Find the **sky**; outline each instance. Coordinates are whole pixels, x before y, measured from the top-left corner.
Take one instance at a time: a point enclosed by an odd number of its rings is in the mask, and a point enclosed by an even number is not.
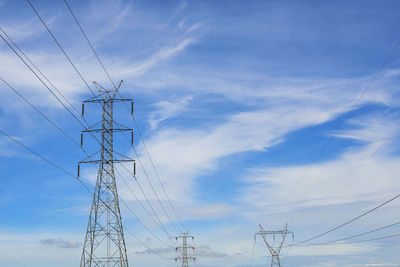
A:
[[[262,239],[253,239],[261,224],[265,230],[282,230],[287,223],[295,238],[288,236],[281,254],[282,266],[400,266],[400,238],[394,238],[358,243],[352,242],[399,234],[399,225],[333,245],[293,246],[288,245],[313,237],[345,222],[397,195],[400,189],[399,143],[400,63],[398,13],[399,1],[311,1],[237,1],[178,1],[68,0],[70,5],[114,82],[124,81],[120,91],[123,96],[134,99],[135,124],[125,106],[115,105],[115,120],[134,129],[134,144],[138,157],[122,135],[115,135],[115,150],[137,160],[137,183],[122,166],[116,166],[116,178],[130,266],[176,266],[174,249],[165,245],[177,246],[173,238],[182,230],[178,219],[195,238],[194,243],[198,267],[267,267],[271,259]],[[0,197],[0,267],[62,267],[79,266],[92,197],[77,180],[11,141],[0,135],[1,178]],[[0,81],[0,129],[71,173],[77,173],[77,163],[87,156],[79,146],[82,127],[31,72],[4,42],[0,40],[0,76],[73,139],[69,139],[33,109],[5,84]],[[92,95],[26,1],[0,0],[0,26],[73,106],[77,111]],[[31,0],[33,4],[71,60],[94,91],[93,81],[111,89],[111,84],[63,1]],[[312,241],[320,243],[358,234],[398,222],[400,200],[396,200],[348,225]],[[91,188],[95,185],[97,168],[81,165],[81,181]],[[100,119],[100,106],[85,105],[85,119],[92,125]],[[98,144],[89,136],[84,136],[84,148],[89,154],[98,151]],[[164,226],[165,230],[155,222],[151,206]],[[179,215],[174,215],[168,197]]]

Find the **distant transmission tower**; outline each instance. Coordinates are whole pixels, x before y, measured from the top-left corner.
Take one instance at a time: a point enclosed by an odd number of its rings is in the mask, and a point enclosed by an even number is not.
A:
[[[178,246],[176,249],[176,250],[181,252],[182,254],[182,255],[175,258],[175,261],[181,260],[182,262],[182,267],[188,267],[189,265],[189,260],[191,260],[195,261],[197,259],[194,257],[188,256],[188,249],[190,249],[194,250],[196,248],[193,246],[188,245],[187,239],[190,238],[194,241],[194,237],[193,236],[189,236],[187,232],[185,232],[180,236],[176,237],[176,240],[181,239],[182,239],[182,246]]]
[[[260,223],[259,228],[260,226],[260,231],[256,233],[254,237],[256,241],[257,235],[261,235],[272,257],[271,262],[271,267],[277,266],[281,267],[279,255],[282,247],[288,234],[291,234],[294,240],[294,236],[293,232],[287,230],[287,223],[284,230],[274,231],[265,231],[261,225]],[[269,241],[268,240],[268,236],[272,236],[275,243],[277,235],[281,238],[277,241],[279,242],[278,246],[271,245]]]
[[[82,115],[84,115],[84,103],[100,103],[102,106],[102,120],[82,132],[81,139],[81,144],[83,144],[83,133],[97,134],[101,134],[101,147],[99,151],[79,163],[90,163],[99,165],[97,180],[94,193],[81,260],[80,267],[129,267],[121,216],[118,196],[114,172],[114,163],[133,162],[135,161],[119,154],[123,159],[114,159],[113,138],[114,132],[118,132],[129,131],[133,133],[133,129],[122,128],[114,121],[113,114],[113,104],[117,102],[132,102],[133,107],[132,99],[127,99],[115,98],[122,83],[122,80],[118,87],[112,90],[107,90],[94,82],[99,91],[99,95],[83,102],[82,107]],[[80,165],[78,165],[78,177],[79,173]]]

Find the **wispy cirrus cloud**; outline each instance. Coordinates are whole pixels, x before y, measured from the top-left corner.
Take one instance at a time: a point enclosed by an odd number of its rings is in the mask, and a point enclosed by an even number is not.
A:
[[[158,125],[160,123],[165,120],[176,116],[187,109],[189,104],[193,99],[193,97],[191,96],[186,96],[181,98],[175,99],[171,101],[162,101],[155,104],[155,106],[157,110],[150,114],[149,123],[152,130],[156,130],[155,129]]]
[[[176,55],[180,52],[184,50],[196,41],[192,38],[187,38],[172,46],[165,46],[161,48],[147,59],[141,62],[134,63],[129,66],[122,67],[120,72],[122,76],[133,77],[138,76],[143,74],[155,66],[155,65]]]
[[[62,248],[68,248],[66,249],[73,248],[79,248],[81,245],[81,243],[77,241],[66,240],[50,238],[49,238],[38,241],[41,243],[41,244],[51,246],[56,246]]]

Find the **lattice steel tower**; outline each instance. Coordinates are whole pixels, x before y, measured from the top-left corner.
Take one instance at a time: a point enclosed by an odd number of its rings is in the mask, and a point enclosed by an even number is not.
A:
[[[282,247],[288,234],[291,234],[294,240],[294,236],[293,232],[287,230],[287,223],[284,230],[274,231],[265,231],[261,225],[260,223],[259,228],[260,226],[260,231],[256,233],[255,232],[254,238],[256,239],[257,235],[261,235],[272,257],[271,262],[271,267],[277,266],[281,267],[279,255]],[[276,236],[277,234],[280,238],[278,245],[276,246],[270,244],[267,238],[268,235],[273,236],[273,241],[276,241]]]
[[[107,90],[94,82],[99,91],[99,95],[83,102],[82,107],[82,115],[84,115],[84,103],[100,103],[102,106],[102,120],[82,132],[81,139],[81,144],[83,144],[83,133],[89,133],[94,136],[96,134],[101,134],[101,147],[99,151],[88,157],[79,163],[90,163],[99,165],[97,180],[94,193],[81,260],[80,267],[129,267],[128,262],[126,246],[124,235],[114,172],[114,163],[129,162],[133,162],[133,160],[123,156],[122,159],[116,159],[114,154],[122,155],[114,152],[113,143],[113,136],[114,132],[130,131],[133,133],[132,129],[122,128],[114,120],[113,116],[114,112],[113,107],[114,103],[127,101],[133,104],[132,99],[115,98],[122,83],[122,80],[118,87],[111,90]],[[79,173],[80,165],[78,165],[78,177]]]
[[[189,260],[191,260],[195,261],[196,259],[195,257],[189,256],[188,255],[188,249],[190,249],[194,250],[195,248],[194,246],[188,245],[187,239],[189,238],[193,238],[191,239],[194,240],[194,237],[193,236],[189,236],[187,232],[185,232],[180,236],[176,237],[176,240],[181,239],[182,239],[182,246],[180,246],[176,247],[176,251],[181,251],[182,255],[175,258],[175,261],[181,260],[182,262],[182,267],[188,267],[189,265]]]

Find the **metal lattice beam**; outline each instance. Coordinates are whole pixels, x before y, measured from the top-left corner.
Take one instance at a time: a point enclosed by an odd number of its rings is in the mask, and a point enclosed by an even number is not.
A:
[[[83,250],[81,260],[80,267],[129,267],[126,246],[123,229],[117,189],[114,171],[114,163],[127,162],[133,162],[135,161],[124,156],[124,159],[116,159],[114,156],[114,150],[113,143],[114,133],[132,129],[116,129],[113,114],[113,102],[133,101],[129,99],[115,99],[119,87],[112,90],[107,90],[95,83],[99,90],[99,95],[92,99],[83,102],[86,103],[100,103],[102,106],[102,112],[101,129],[82,131],[93,134],[97,133],[101,133],[101,150],[79,163],[90,163],[99,165],[96,185],[93,197]],[[98,153],[100,157],[97,159],[93,159]],[[84,109],[82,105],[82,114]]]

